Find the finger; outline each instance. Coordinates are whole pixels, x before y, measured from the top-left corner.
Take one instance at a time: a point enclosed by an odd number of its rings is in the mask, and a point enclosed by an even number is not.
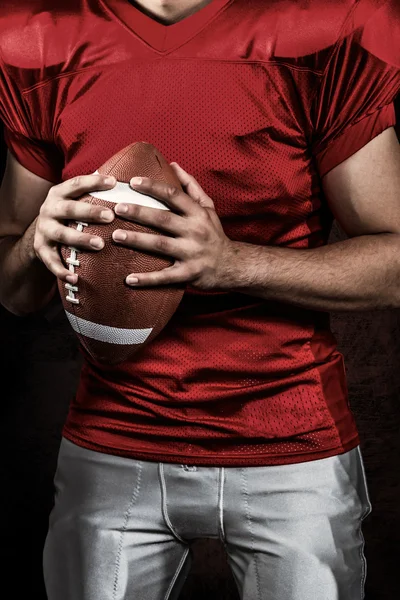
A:
[[[113,232],[113,240],[127,247],[138,249],[144,251],[163,255],[175,258],[184,258],[185,254],[184,249],[184,242],[168,236],[122,230],[117,230]]]
[[[200,206],[208,208],[214,208],[214,203],[212,199],[208,196],[194,177],[186,172],[177,162],[170,163],[177,175],[183,187],[185,187],[186,191],[190,197],[200,204]]]
[[[134,221],[141,224],[151,226],[177,236],[183,236],[187,230],[187,225],[185,219],[181,216],[168,210],[157,209],[131,204],[117,204],[115,207],[115,212],[120,216],[128,220]]]
[[[89,175],[82,175],[68,180],[51,188],[50,192],[65,198],[78,198],[83,195],[94,191],[107,190],[112,188],[116,185],[116,181],[115,177],[96,174],[91,174]]]
[[[175,264],[162,270],[154,272],[144,273],[134,273],[129,275],[126,279],[127,285],[137,288],[138,287],[148,287],[168,285],[173,285],[185,283],[188,281],[187,275],[181,265],[181,263],[175,263]]]
[[[63,281],[71,283],[76,283],[78,277],[69,271],[63,264],[61,258],[59,254],[58,249],[49,247],[44,247],[40,249],[39,257],[46,267],[51,272],[58,278]]]
[[[52,244],[56,243],[77,248],[81,250],[101,250],[104,246],[104,241],[101,237],[88,234],[83,231],[83,227],[76,229],[74,227],[70,227],[57,222],[56,220],[48,224],[46,228],[46,234],[43,238]]]
[[[173,186],[164,182],[158,181],[149,178],[142,177],[131,179],[130,184],[132,188],[139,192],[153,197],[162,201],[170,208],[179,213],[189,215],[195,214],[199,211],[198,203],[197,203],[181,189]]]
[[[55,203],[48,211],[50,217],[59,220],[81,221],[91,223],[109,223],[113,221],[115,217],[113,211],[98,205],[93,205],[86,202],[77,202],[74,200],[64,200]]]

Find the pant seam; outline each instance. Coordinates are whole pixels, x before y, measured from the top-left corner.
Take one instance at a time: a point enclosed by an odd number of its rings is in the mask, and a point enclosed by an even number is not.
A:
[[[186,541],[180,537],[178,533],[174,529],[169,517],[168,512],[166,498],[166,486],[164,472],[164,467],[163,463],[159,463],[159,476],[161,488],[162,498],[162,511],[165,523],[176,538],[186,546],[188,545]]]
[[[178,577],[181,572],[186,561],[188,555],[190,551],[190,547],[187,547],[181,559],[174,576],[167,590],[164,600],[169,600],[171,592],[172,592]]]
[[[244,497],[245,508],[246,512],[246,516],[249,526],[251,537],[251,553],[252,553],[255,566],[255,570],[257,591],[257,596],[259,600],[261,600],[261,591],[259,570],[258,563],[258,557],[255,551],[255,542],[253,526],[250,513],[249,502],[249,495],[247,487],[247,483],[245,477],[245,468],[241,468],[242,475],[242,479],[243,485],[242,490]]]
[[[225,535],[223,519],[224,515],[224,486],[225,474],[225,470],[223,467],[219,469],[219,491],[218,508],[219,530],[220,534],[220,538],[225,544]]]
[[[362,567],[361,579],[360,588],[360,599],[364,600],[365,596],[365,585],[367,574],[367,565],[366,558],[364,552],[365,545],[365,541],[362,530],[362,524],[366,517],[370,515],[372,511],[372,505],[370,500],[367,486],[366,475],[362,457],[360,448],[358,445],[357,450],[360,461],[361,469],[364,481],[364,485],[366,494],[366,501],[367,505],[363,513],[360,518],[359,527],[358,531],[361,542],[360,552],[360,556]]]
[[[133,507],[137,499],[140,490],[142,474],[143,464],[139,462],[139,467],[136,485],[134,489],[124,517],[123,525],[122,526],[116,559],[115,565],[115,569],[112,600],[116,600],[116,593],[117,595],[121,558],[124,538],[128,526],[128,522],[132,512]]]

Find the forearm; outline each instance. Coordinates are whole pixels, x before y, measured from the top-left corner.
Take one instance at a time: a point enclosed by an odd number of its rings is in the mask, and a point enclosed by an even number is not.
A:
[[[355,311],[396,308],[400,308],[400,236],[395,234],[381,234],[357,237],[315,249],[305,250],[270,247],[263,247],[240,243],[234,243],[233,248],[234,253],[229,278],[234,283],[230,287],[236,291],[271,300],[283,302],[309,309],[324,311]]]
[[[0,240],[0,303],[8,310],[16,315],[23,316],[37,311],[46,306],[53,296],[56,288],[56,280],[54,276],[36,256],[33,247],[33,242],[35,230],[35,221],[27,230],[22,237],[7,237]]]

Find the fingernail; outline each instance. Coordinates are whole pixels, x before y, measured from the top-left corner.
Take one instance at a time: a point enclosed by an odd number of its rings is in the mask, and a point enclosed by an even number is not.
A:
[[[115,208],[115,212],[119,214],[124,214],[128,212],[128,206],[125,204],[117,204]]]
[[[128,277],[126,280],[127,284],[130,285],[134,285],[138,283],[139,282],[138,278],[134,277]]]
[[[115,183],[116,181],[115,177],[111,176],[112,177],[106,177],[104,181],[106,185],[107,185],[111,184],[110,185]]]
[[[130,183],[133,185],[140,185],[142,182],[143,181],[141,177],[134,177],[132,178]]]
[[[107,210],[100,212],[100,216],[103,221],[109,222],[113,220],[114,216],[112,212]]]
[[[113,239],[116,241],[124,241],[127,239],[127,235],[126,232],[117,230],[113,234]]]
[[[78,278],[78,276],[76,275],[69,275],[66,277],[66,281],[71,284],[75,284],[77,282]]]
[[[104,243],[102,239],[98,238],[92,238],[90,241],[91,246],[97,249],[101,249],[104,247]]]

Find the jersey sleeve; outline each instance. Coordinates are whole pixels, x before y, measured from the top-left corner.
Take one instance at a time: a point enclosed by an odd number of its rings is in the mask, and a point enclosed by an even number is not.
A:
[[[62,181],[62,158],[56,146],[52,141],[49,132],[52,126],[44,120],[52,111],[41,110],[42,107],[32,106],[29,102],[29,98],[25,97],[23,91],[23,86],[18,83],[18,71],[12,72],[3,61],[0,54],[0,117],[4,126],[4,139],[9,150],[21,165],[33,173],[53,183],[58,183]]]
[[[396,125],[396,116],[394,100],[400,89],[400,4],[397,0],[375,1],[375,10],[371,11],[371,1],[367,2],[360,0],[349,16],[341,35],[327,63],[319,89],[315,96],[312,109],[313,129],[312,151],[321,177],[354,154],[386,129]]]
[[[20,133],[5,126],[4,129],[4,139],[8,149],[21,165],[36,175],[55,184],[62,182],[61,174],[62,168],[58,154],[50,145],[45,142],[26,137]]]

